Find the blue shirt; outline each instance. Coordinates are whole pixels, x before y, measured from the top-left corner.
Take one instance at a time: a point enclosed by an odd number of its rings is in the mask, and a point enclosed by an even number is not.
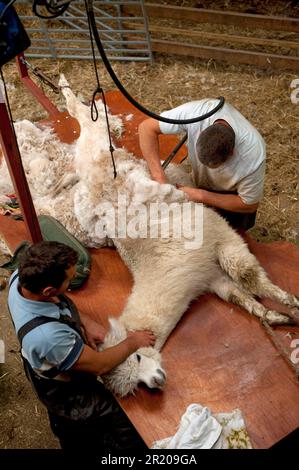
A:
[[[84,346],[84,342],[78,333],[68,325],[61,323],[58,321],[44,324],[37,327],[28,332],[24,337],[22,343],[22,354],[29,362],[35,372],[40,373],[55,366],[62,372],[66,371],[74,365],[81,353]],[[17,334],[23,325],[34,318],[41,316],[55,318],[59,319],[60,316],[67,316],[71,317],[71,313],[64,303],[59,303],[36,301],[28,299],[22,296],[19,289],[20,286],[17,277],[10,285],[8,296],[8,303]],[[11,280],[16,275],[17,271],[12,275]]]

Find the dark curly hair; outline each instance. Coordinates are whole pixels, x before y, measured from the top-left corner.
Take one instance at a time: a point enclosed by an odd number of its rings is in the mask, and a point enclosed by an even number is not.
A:
[[[196,144],[196,154],[202,164],[209,165],[222,164],[229,156],[233,150],[235,145],[235,132],[231,127],[219,123],[215,123],[208,127],[203,131],[200,134]]]
[[[76,251],[65,244],[53,241],[43,241],[29,247],[20,257],[18,268],[20,285],[33,293],[38,294],[46,287],[51,286],[56,288],[60,287],[66,278],[66,270],[75,265],[78,259],[78,255]]]

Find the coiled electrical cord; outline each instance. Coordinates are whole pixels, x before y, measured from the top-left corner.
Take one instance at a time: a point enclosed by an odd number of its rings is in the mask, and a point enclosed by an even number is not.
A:
[[[130,102],[133,105],[142,112],[148,116],[157,120],[160,121],[172,124],[190,124],[198,122],[208,118],[214,114],[223,107],[225,100],[223,96],[219,97],[219,103],[210,111],[204,115],[189,119],[183,120],[179,120],[167,118],[161,116],[155,113],[148,110],[135,100],[127,91],[117,77],[113,70],[109,61],[107,57],[98,33],[93,9],[93,0],[87,0],[87,9],[86,11],[92,31],[97,47],[102,59],[105,66],[108,72],[115,84],[122,93]]]

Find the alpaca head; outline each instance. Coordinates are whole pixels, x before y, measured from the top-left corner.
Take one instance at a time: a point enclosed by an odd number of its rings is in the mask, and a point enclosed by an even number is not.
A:
[[[161,388],[165,385],[166,377],[165,372],[161,366],[161,358],[159,352],[152,348],[142,348],[129,356],[126,360],[111,371],[102,377],[107,388],[112,392],[122,397],[134,392],[139,383],[143,383],[150,388]],[[124,340],[127,336],[126,330],[119,320],[113,319],[109,319],[110,325],[110,329],[105,338],[103,345],[100,346],[102,350],[115,345]]]

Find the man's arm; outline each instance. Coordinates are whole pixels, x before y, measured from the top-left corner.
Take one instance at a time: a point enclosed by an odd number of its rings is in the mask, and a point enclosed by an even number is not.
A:
[[[99,322],[92,319],[88,316],[79,312],[81,322],[88,344],[92,349],[97,350],[97,345],[103,342],[106,334],[106,330],[103,325]]]
[[[158,182],[162,184],[167,183],[167,179],[163,170],[160,162],[159,141],[159,134],[162,134],[159,126],[159,122],[151,118],[145,120],[140,124],[138,129],[139,137],[139,142],[142,153],[144,158],[147,162],[152,178]]]
[[[232,194],[228,194],[216,193],[201,189],[192,188],[184,186],[179,186],[179,189],[185,192],[188,196],[190,200],[196,202],[200,202],[208,206],[211,206],[233,212],[248,213],[253,213],[257,210],[259,203],[251,204],[245,204],[239,195]]]
[[[76,370],[93,373],[97,375],[105,374],[127,359],[134,352],[141,347],[145,347],[154,346],[155,338],[152,332],[144,330],[146,331],[136,331],[128,334],[128,337],[123,341],[117,345],[100,352],[97,352],[85,344],[78,359],[71,369]]]

